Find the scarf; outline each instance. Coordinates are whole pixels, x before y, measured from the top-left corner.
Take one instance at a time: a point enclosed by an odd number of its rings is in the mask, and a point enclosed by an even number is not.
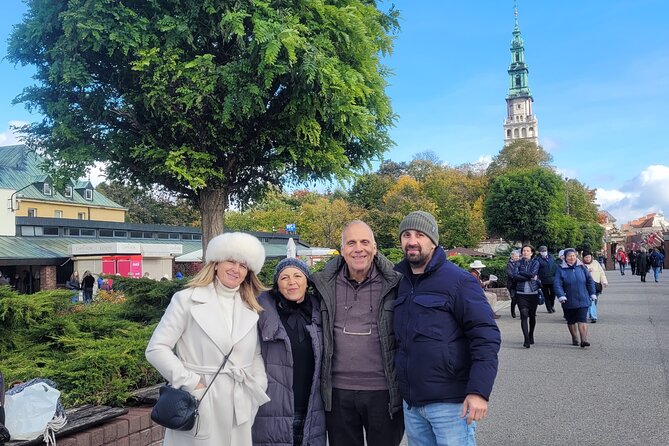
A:
[[[295,330],[298,334],[298,340],[301,344],[308,334],[306,326],[311,323],[312,311],[312,304],[309,294],[305,295],[303,301],[299,303],[287,300],[280,292],[274,293],[278,313],[286,318],[286,322],[291,329]]]

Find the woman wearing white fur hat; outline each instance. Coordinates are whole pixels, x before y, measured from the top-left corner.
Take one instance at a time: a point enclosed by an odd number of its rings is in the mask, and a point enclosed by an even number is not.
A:
[[[206,252],[206,264],[185,289],[175,294],[153,334],[146,349],[146,358],[173,387],[189,391],[198,399],[202,398],[199,408],[199,420],[191,431],[166,430],[163,445],[240,446],[252,445],[251,428],[259,406],[270,400],[266,395],[267,379],[259,344],[257,327],[258,313],[263,310],[256,298],[265,288],[257,278],[265,259],[264,248],[258,239],[248,234],[234,232],[220,235],[210,240]],[[230,358],[220,374],[215,375],[227,354]]]

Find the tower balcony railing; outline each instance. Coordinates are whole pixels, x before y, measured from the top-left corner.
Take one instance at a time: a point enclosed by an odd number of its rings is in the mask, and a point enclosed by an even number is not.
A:
[[[536,121],[536,115],[514,115],[514,119],[505,118],[504,120],[504,124],[507,125],[518,123],[520,123]]]

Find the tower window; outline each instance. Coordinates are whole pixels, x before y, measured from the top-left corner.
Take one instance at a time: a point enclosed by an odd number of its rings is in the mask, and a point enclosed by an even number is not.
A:
[[[511,138],[511,130],[509,129],[507,129],[507,138]]]
[[[515,130],[514,128],[514,136],[516,139],[519,135],[519,134],[517,127]]]
[[[520,75],[516,75],[515,78],[515,85],[516,87],[520,87],[521,85],[521,79]]]
[[[527,130],[526,128],[522,128],[521,130],[522,136],[523,138],[527,137]]]

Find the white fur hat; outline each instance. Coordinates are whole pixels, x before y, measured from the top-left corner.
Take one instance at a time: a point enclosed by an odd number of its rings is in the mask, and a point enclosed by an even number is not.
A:
[[[265,260],[265,251],[263,246],[257,238],[247,233],[235,232],[231,232],[218,235],[209,241],[206,251],[206,262],[220,262],[230,260],[241,262],[246,264],[248,268],[256,274],[258,274],[262,268]]]

